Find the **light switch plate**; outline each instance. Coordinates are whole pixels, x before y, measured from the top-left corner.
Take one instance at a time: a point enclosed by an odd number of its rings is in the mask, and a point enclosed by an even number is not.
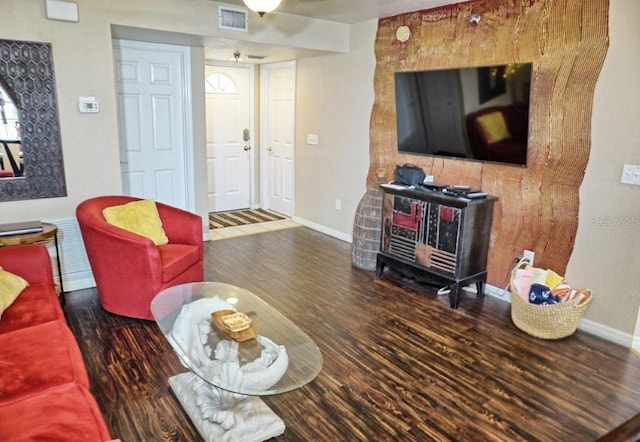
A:
[[[319,138],[317,134],[307,134],[307,144],[310,145],[318,145],[319,141]]]
[[[624,164],[620,182],[625,184],[640,185],[640,165],[632,165]]]

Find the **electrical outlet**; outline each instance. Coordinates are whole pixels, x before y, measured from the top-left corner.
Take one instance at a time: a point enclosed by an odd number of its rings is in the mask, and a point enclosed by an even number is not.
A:
[[[529,265],[533,266],[535,254],[535,252],[528,250],[525,249],[523,253],[523,260],[524,260],[528,261]]]
[[[340,199],[336,199],[335,202],[335,209],[338,211],[342,210],[341,209],[341,201]]]

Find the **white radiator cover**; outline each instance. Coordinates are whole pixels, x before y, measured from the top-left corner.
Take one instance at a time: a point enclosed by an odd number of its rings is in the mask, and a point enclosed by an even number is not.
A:
[[[70,218],[52,219],[45,221],[56,225],[58,229],[57,234],[62,280],[62,284],[65,292],[93,287],[95,287],[95,283],[78,224],[75,216]],[[56,257],[55,241],[52,239],[46,242],[47,248],[52,259],[54,277],[59,284],[58,263]]]

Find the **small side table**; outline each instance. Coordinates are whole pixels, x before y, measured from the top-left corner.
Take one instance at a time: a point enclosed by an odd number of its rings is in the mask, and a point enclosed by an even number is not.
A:
[[[42,223],[43,231],[39,232],[24,234],[19,234],[7,236],[0,236],[0,247],[10,246],[39,243],[43,243],[53,238],[56,251],[56,258],[58,269],[58,273],[60,288],[61,301],[64,305],[64,292],[59,247],[57,235],[58,228],[55,224],[44,222]]]

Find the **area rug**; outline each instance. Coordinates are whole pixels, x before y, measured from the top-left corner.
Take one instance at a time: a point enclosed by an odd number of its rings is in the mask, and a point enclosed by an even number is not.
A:
[[[209,225],[210,229],[240,226],[245,225],[282,220],[287,218],[273,211],[262,209],[247,209],[245,210],[211,213],[209,215]]]

